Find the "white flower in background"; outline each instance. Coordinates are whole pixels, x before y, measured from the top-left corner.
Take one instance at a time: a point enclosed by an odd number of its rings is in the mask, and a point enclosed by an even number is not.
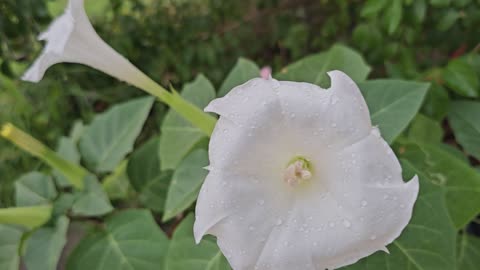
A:
[[[417,177],[406,183],[402,180],[401,167],[392,150],[382,138],[377,128],[372,126],[367,106],[357,86],[347,75],[339,71],[333,71],[328,73],[331,79],[331,89],[325,90],[312,84],[260,79],[254,79],[234,89],[226,96],[212,101],[205,110],[219,114],[220,118],[211,137],[209,153],[210,159],[209,173],[198,197],[194,232],[197,243],[206,234],[216,235],[219,246],[234,270],[253,269],[291,270],[334,269],[351,264],[379,250],[387,251],[385,246],[398,237],[411,218],[413,206],[418,194],[419,185]]]
[[[95,31],[88,18],[84,9],[84,0],[70,0],[65,11],[61,16],[54,20],[47,30],[39,36],[39,40],[46,40],[46,45],[41,54],[31,67],[27,71],[22,78],[24,80],[34,82],[40,81],[49,67],[55,64],[63,62],[78,63],[89,66],[143,89],[150,89],[156,87],[154,82],[145,75],[126,59],[118,53],[102,40]]]

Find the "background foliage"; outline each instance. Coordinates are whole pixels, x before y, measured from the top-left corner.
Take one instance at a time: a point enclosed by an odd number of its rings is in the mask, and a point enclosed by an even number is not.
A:
[[[480,59],[479,50],[480,0],[394,0],[388,1],[266,0],[225,1],[215,0],[86,0],[87,11],[97,31],[113,47],[157,81],[181,90],[184,97],[202,108],[215,96],[222,96],[234,86],[258,75],[260,66],[271,65],[278,79],[296,80],[328,85],[325,70],[342,69],[357,81],[368,103],[374,124],[378,124],[387,141],[391,142],[402,162],[405,178],[416,173],[421,177],[421,192],[412,223],[390,249],[391,256],[378,253],[349,268],[357,269],[398,269],[475,269],[479,267],[480,242],[477,215],[480,211],[480,101]],[[83,192],[74,191],[61,174],[23,153],[4,140],[0,140],[0,206],[24,206],[55,202],[53,218],[47,225],[23,236],[23,229],[0,225],[0,269],[18,269],[20,251],[27,269],[55,269],[58,261],[68,269],[117,269],[118,263],[125,262],[133,269],[157,269],[160,263],[171,270],[193,269],[188,259],[196,259],[198,269],[228,269],[228,265],[211,238],[195,247],[191,233],[193,204],[205,176],[207,138],[173,112],[149,98],[140,97],[142,92],[91,69],[78,65],[56,65],[40,84],[29,84],[18,80],[26,66],[32,62],[43,46],[34,39],[54,17],[62,12],[66,1],[30,0],[1,0],[0,5],[0,122],[11,121],[55,149],[65,158],[85,166],[94,173]],[[128,128],[129,134],[94,144],[106,134],[123,134]],[[138,244],[152,249],[134,250],[127,240],[132,238],[138,240]],[[107,152],[113,142],[123,146]],[[177,131],[179,127],[191,130],[187,133]]]

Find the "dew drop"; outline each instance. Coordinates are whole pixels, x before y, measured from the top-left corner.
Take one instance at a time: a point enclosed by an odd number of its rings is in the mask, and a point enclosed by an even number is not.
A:
[[[363,200],[362,199],[361,204],[362,207],[366,207],[368,203],[366,202],[368,201]]]
[[[331,228],[335,227],[335,223],[334,222],[330,222],[329,225]]]
[[[372,235],[370,238],[370,240],[376,240],[377,236],[376,238],[376,235]]]
[[[266,203],[265,202],[262,198],[262,200],[259,200],[258,203],[261,207],[262,206]]]
[[[345,219],[343,222],[343,224],[346,228],[350,228],[351,226],[351,222]]]
[[[253,226],[249,226],[249,230],[252,231],[255,229]]]
[[[276,225],[279,226],[283,224],[283,223],[282,219],[278,219],[276,222]]]
[[[317,242],[313,242],[313,246],[318,246],[318,243]]]
[[[405,205],[404,204],[400,204],[400,208],[403,208],[401,209],[405,208]]]
[[[336,123],[332,123],[331,126],[332,127],[334,128],[338,126],[337,125]]]

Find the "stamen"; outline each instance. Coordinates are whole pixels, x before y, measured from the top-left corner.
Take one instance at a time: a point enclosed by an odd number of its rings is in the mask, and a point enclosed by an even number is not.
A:
[[[312,174],[310,170],[310,165],[308,161],[304,158],[294,158],[293,162],[288,165],[284,173],[284,180],[288,185],[292,186],[292,187],[297,185],[308,180],[312,177]]]

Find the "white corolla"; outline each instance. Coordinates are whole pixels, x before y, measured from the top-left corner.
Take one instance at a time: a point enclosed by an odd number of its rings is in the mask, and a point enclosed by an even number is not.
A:
[[[132,64],[128,60],[113,49],[98,36],[88,18],[84,8],[84,0],[69,0],[67,7],[64,13],[53,21],[47,30],[39,35],[39,40],[45,40],[46,44],[41,54],[23,76],[22,79],[27,81],[36,82],[40,81],[49,67],[55,64],[64,62],[84,64],[106,73],[121,80],[129,83],[142,89],[154,89],[159,86]]]
[[[197,243],[206,234],[216,235],[219,246],[234,270],[264,269],[285,270],[334,269],[351,264],[379,250],[387,251],[386,246],[399,236],[411,218],[413,206],[418,194],[419,184],[416,176],[407,183],[403,182],[399,161],[376,127],[372,126],[367,106],[356,84],[345,74],[339,71],[328,72],[331,79],[331,88],[326,90],[312,84],[264,79],[255,79],[235,88],[225,97],[213,100],[204,110],[220,115],[210,141],[209,157],[210,161],[209,172],[198,198],[194,231]]]

